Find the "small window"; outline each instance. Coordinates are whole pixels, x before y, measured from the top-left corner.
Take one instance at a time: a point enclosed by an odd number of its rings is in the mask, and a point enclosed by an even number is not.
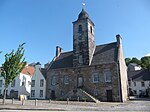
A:
[[[35,87],[35,80],[32,80],[31,86],[34,87]]]
[[[129,86],[131,86],[131,82],[129,80]]]
[[[79,55],[79,63],[82,64],[83,64],[83,56],[81,55]]]
[[[40,81],[40,87],[43,87],[44,85],[44,80],[42,78]]]
[[[136,95],[137,93],[137,91],[135,90],[133,90],[133,94]]]
[[[11,87],[15,87],[15,80],[13,80],[11,84]]]
[[[93,83],[98,83],[99,81],[99,77],[98,73],[93,73],[92,76]]]
[[[69,84],[69,77],[68,76],[64,76],[64,84]]]
[[[145,87],[145,83],[143,82],[141,82],[141,86],[144,87]]]
[[[0,88],[0,90],[0,96],[2,93]]]
[[[56,85],[57,83],[57,77],[56,76],[52,76],[51,81],[51,85]]]
[[[35,90],[31,90],[31,97],[35,97]]]
[[[32,85],[31,84],[30,80],[29,82],[28,80],[28,86]]]
[[[24,86],[24,80],[22,83],[22,86]]]
[[[60,95],[63,96],[64,94],[63,90],[62,92],[61,90]]]
[[[40,97],[43,97],[43,90],[40,90]]]
[[[91,35],[93,32],[92,25],[91,27],[90,25],[90,29]]]
[[[110,70],[108,69],[106,70],[104,70],[105,82],[111,82],[112,80],[112,75]]]
[[[98,96],[98,90],[94,90],[93,93],[94,91],[94,96]]]
[[[81,33],[82,31],[82,25],[79,25],[78,32]]]
[[[134,82],[134,86],[136,86],[136,82]]]
[[[3,80],[0,80],[0,86],[1,88],[3,84]]]

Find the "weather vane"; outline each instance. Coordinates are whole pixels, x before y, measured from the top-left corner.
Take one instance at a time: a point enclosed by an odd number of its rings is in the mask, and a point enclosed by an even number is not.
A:
[[[84,9],[86,4],[85,5],[85,1],[83,1],[82,6],[83,10]]]

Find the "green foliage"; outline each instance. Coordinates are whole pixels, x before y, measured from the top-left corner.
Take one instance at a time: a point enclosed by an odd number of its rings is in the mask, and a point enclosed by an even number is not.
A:
[[[130,58],[126,58],[125,60],[127,67],[131,61],[131,59]]]
[[[141,60],[139,60],[135,57],[134,56],[130,62],[131,63],[135,63],[139,65],[141,64]]]
[[[146,56],[148,57],[142,57],[141,60],[142,64],[141,65],[142,68],[147,69],[150,65],[150,56]]]
[[[148,68],[150,65],[150,56],[146,56],[148,57],[143,57],[139,60],[135,57],[131,58],[133,59],[127,58],[125,60],[127,66],[128,66],[130,62],[131,63],[135,63],[139,65],[144,69],[148,69]]]
[[[16,52],[15,52],[13,49],[11,53],[7,53],[5,56],[5,61],[3,65],[2,63],[2,71],[1,75],[4,77],[5,81],[5,88],[7,88],[10,83],[14,80],[17,75],[19,75],[19,74],[25,66],[26,65],[25,58],[23,58],[24,54],[24,47],[23,47],[25,43],[24,43],[20,45],[19,46]]]

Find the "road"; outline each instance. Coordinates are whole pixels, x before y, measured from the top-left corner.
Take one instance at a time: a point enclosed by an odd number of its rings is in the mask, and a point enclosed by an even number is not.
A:
[[[48,100],[38,100],[37,102],[37,106],[35,106],[35,100],[26,100],[23,106],[22,104],[23,103],[17,100],[14,101],[14,103],[13,105],[11,100],[6,100],[6,105],[2,105],[2,101],[0,98],[0,112],[29,112],[31,111],[36,112],[41,111],[39,112],[52,111],[133,111],[148,111],[150,112],[150,99],[138,100],[129,101],[124,103],[112,102],[113,103],[107,102],[94,103],[88,102],[81,102],[73,101],[75,102],[70,101],[68,105],[66,101],[51,101],[50,104]]]

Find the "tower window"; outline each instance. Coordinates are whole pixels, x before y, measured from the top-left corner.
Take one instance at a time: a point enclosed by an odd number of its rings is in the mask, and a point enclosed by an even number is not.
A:
[[[92,30],[93,30],[91,25],[90,27],[90,31],[92,34]]]
[[[78,32],[81,33],[82,31],[82,25],[79,25]]]
[[[83,64],[83,59],[82,55],[79,55],[79,63],[82,64]]]

